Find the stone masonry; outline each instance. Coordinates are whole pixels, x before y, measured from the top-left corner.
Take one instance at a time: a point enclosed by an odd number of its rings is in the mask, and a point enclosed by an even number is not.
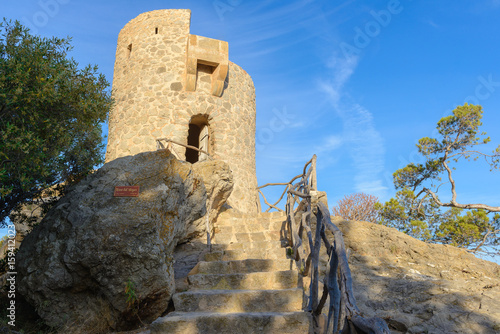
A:
[[[260,333],[307,334],[312,333],[312,324],[311,313],[303,311],[304,303],[304,292],[302,283],[293,260],[287,257],[282,238],[283,225],[286,219],[285,214],[276,212],[247,215],[227,210],[218,217],[215,239],[212,250],[202,255],[203,259],[187,275],[188,289],[181,289],[172,297],[175,311],[157,319],[150,326],[150,334],[180,333],[185,334],[219,334],[230,333],[249,334]]]
[[[239,211],[250,213],[257,213],[257,204],[255,154],[255,121],[256,117],[255,90],[251,77],[240,67],[228,61],[228,48],[226,42],[190,34],[190,10],[158,10],[141,14],[132,20],[121,30],[118,39],[113,84],[114,107],[109,116],[109,135],[106,156],[106,163],[120,157],[158,149],[156,139],[167,138],[187,145],[192,126],[204,129],[203,147],[200,134],[200,148],[206,150],[212,158],[222,160],[229,164],[234,177],[234,189],[227,203]],[[187,160],[187,148],[173,144],[172,149],[181,160]],[[200,155],[199,160],[205,159],[205,155]]]

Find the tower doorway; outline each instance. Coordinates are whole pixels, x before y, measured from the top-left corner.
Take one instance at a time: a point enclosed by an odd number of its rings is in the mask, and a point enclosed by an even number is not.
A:
[[[206,152],[210,153],[210,140],[209,126],[206,117],[199,115],[192,118],[189,124],[187,143],[189,145],[200,149]],[[190,148],[186,148],[186,161],[192,163],[205,160],[208,158],[207,154],[198,151]]]

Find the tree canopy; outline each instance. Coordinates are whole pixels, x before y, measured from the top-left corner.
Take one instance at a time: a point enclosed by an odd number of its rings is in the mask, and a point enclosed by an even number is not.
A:
[[[93,170],[103,160],[103,143],[101,124],[105,121],[112,102],[110,93],[107,89],[109,84],[103,75],[97,72],[97,66],[87,66],[80,70],[76,61],[67,54],[72,48],[70,44],[71,39],[47,38],[31,35],[29,31],[18,22],[4,20],[0,24],[0,223],[4,223],[7,216],[22,204],[33,200],[45,190],[58,184],[70,184]]]
[[[483,158],[493,171],[500,167],[500,145],[489,154],[478,151],[477,146],[488,144],[490,140],[484,132],[479,133],[483,114],[482,107],[465,103],[453,110],[452,115],[442,118],[437,124],[438,138],[425,137],[419,140],[417,146],[419,153],[426,159],[422,164],[411,163],[393,174],[395,187],[399,190],[394,198],[382,205],[378,205],[382,224],[395,227],[419,239],[439,242],[468,248],[477,251],[484,246],[496,246],[500,244],[500,215],[491,213],[500,212],[500,207],[481,203],[463,203],[458,201],[457,187],[453,174],[456,163],[463,160],[468,161]],[[450,201],[445,201],[440,197],[439,188],[448,184]],[[442,208],[450,208],[447,212]]]
[[[457,202],[457,195],[456,186],[450,163],[457,162],[462,159],[468,160],[482,158],[489,164],[492,170],[500,167],[500,145],[490,154],[480,152],[475,147],[479,145],[489,143],[490,139],[484,132],[478,135],[479,128],[482,124],[481,120],[483,115],[482,107],[466,103],[462,106],[457,106],[452,115],[442,118],[437,125],[437,129],[442,138],[438,139],[426,137],[419,140],[417,146],[419,152],[427,161],[422,164],[411,163],[394,173],[394,182],[397,189],[408,188],[417,193],[416,198],[423,198],[429,195],[439,206],[467,209],[482,209],[492,212],[500,212],[500,206],[490,206],[486,204],[464,204]],[[442,202],[437,193],[442,172],[446,175],[447,182],[449,182],[451,191],[451,200],[447,202]]]

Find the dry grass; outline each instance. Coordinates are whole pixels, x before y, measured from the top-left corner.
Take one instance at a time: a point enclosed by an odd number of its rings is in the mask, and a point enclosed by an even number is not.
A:
[[[102,334],[111,332],[110,326],[112,317],[112,311],[110,306],[104,299],[98,299],[96,309],[90,310],[85,314],[84,314],[77,320],[70,322],[58,329],[58,334]]]

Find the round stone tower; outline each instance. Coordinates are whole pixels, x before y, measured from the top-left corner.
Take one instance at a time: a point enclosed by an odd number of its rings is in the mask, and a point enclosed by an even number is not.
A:
[[[141,14],[126,25],[121,31],[118,38],[113,84],[114,107],[109,115],[109,129],[106,162],[120,157],[157,149],[157,139],[166,138],[182,144],[194,146],[208,153],[210,158],[223,160],[229,164],[234,176],[234,189],[228,201],[229,205],[243,212],[253,213],[257,211],[257,186],[255,160],[255,122],[256,118],[255,91],[251,77],[240,67],[228,61],[228,46],[226,42],[190,34],[190,10],[159,10]],[[180,159],[192,164],[209,158],[205,154],[174,143],[171,147],[173,153]]]

